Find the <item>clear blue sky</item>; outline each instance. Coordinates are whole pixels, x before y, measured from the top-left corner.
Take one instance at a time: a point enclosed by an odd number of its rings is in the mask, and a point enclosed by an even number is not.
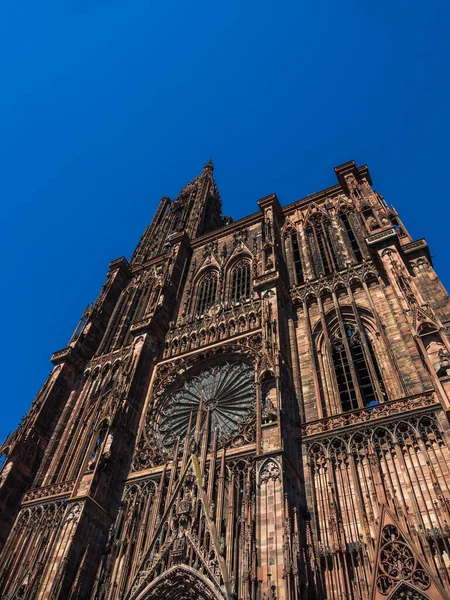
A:
[[[2,378],[0,439],[18,424],[50,370],[50,353],[65,346],[86,304],[94,301],[105,278],[109,261],[119,256],[129,256],[163,195],[174,197],[212,155],[225,213],[237,218],[256,211],[256,199],[275,191],[283,205],[335,183],[333,167],[350,159],[369,164],[376,189],[398,209],[414,237],[427,237],[439,276],[450,286],[448,161],[450,88],[450,2],[338,0],[279,1],[218,0],[214,1],[94,0],[23,1],[3,2],[0,11],[1,116],[0,169],[2,284]]]

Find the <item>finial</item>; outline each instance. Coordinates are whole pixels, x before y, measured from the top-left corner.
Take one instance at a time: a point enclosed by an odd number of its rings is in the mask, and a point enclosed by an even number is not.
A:
[[[203,169],[203,171],[208,171],[212,172],[214,169],[213,161],[212,160],[212,156],[210,159],[205,165]]]

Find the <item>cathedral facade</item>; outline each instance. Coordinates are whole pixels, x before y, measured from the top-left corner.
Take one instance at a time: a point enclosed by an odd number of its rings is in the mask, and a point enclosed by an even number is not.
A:
[[[433,267],[426,239],[413,240],[396,211],[373,189],[369,169],[350,162],[335,168],[338,184],[282,208],[275,194],[259,199],[257,212],[236,222],[224,217],[211,163],[172,200],[164,197],[129,262],[123,257],[112,261],[98,299],[86,309],[67,347],[52,354],[53,369],[17,430],[0,445],[4,461],[0,473],[0,599],[5,600],[442,600],[450,598],[450,300]]]

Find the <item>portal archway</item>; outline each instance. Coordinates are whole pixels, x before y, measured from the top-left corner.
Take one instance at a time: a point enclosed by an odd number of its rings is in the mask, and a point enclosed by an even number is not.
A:
[[[430,597],[417,588],[403,581],[393,592],[389,597],[389,600],[430,600]]]
[[[185,565],[177,565],[162,574],[149,584],[136,598],[136,600],[226,600],[226,596],[204,576],[197,571]]]

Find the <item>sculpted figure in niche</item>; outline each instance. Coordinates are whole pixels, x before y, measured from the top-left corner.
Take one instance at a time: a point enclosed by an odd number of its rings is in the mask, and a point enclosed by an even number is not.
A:
[[[450,375],[450,357],[448,352],[442,347],[438,352],[439,361],[437,365],[437,374],[441,377],[445,377]]]
[[[443,377],[447,376],[447,370],[450,375],[450,361],[449,354],[438,331],[430,324],[424,324],[421,328],[419,334],[421,338],[430,362],[433,366],[434,371],[438,374],[439,377]]]
[[[273,258],[272,254],[268,252],[266,255],[266,270],[270,270],[274,268]]]
[[[266,211],[265,217],[265,239],[270,242],[273,241],[273,217],[272,210],[270,209]]]
[[[375,217],[371,216],[370,216],[367,221],[369,229],[372,230],[376,229],[378,227],[378,223]]]
[[[276,409],[276,388],[275,379],[269,375],[265,380],[262,385],[262,417],[263,423],[271,422],[276,420],[277,416]]]

